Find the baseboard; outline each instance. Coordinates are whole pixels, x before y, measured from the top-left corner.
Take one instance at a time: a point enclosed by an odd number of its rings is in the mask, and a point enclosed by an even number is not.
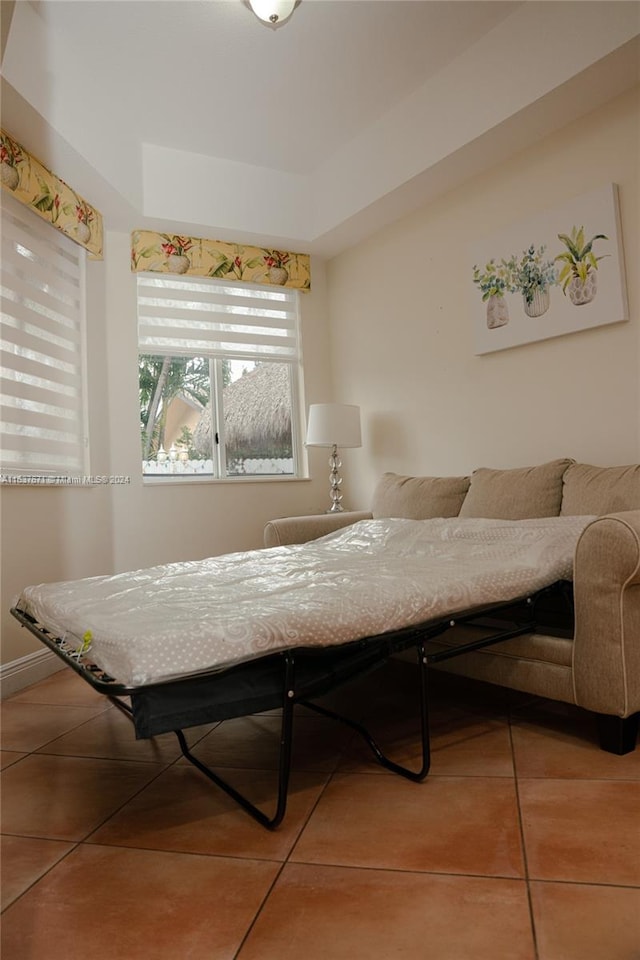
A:
[[[0,699],[4,699],[64,668],[59,658],[51,650],[41,650],[9,662],[0,666]]]

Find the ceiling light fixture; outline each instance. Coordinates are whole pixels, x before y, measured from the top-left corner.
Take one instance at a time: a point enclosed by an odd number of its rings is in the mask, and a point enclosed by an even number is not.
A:
[[[250,6],[257,17],[265,22],[275,26],[283,22],[289,18],[296,4],[296,0],[249,0]]]

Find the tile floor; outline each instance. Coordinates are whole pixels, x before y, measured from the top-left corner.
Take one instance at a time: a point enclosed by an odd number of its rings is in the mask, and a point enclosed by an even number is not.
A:
[[[432,768],[422,785],[405,781],[373,764],[363,743],[349,728],[298,708],[290,802],[283,825],[275,833],[262,829],[181,757],[174,735],[136,743],[128,719],[71,672],[64,670],[2,703],[2,957],[6,960],[410,960],[640,960],[640,750],[621,758],[598,750],[591,717],[565,706],[434,672],[431,682]],[[188,731],[193,751],[268,808],[273,798],[277,715],[265,714]],[[410,664],[394,662],[334,695],[333,704],[367,720],[390,753],[402,762],[416,762],[418,741],[411,715],[414,671]]]

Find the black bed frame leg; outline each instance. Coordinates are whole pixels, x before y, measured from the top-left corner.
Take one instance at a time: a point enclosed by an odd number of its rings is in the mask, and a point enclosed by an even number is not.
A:
[[[635,749],[639,725],[640,713],[636,713],[628,717],[624,718],[613,715],[597,714],[599,742],[601,749],[614,754],[621,755],[631,752]]]
[[[428,662],[425,652],[423,642],[416,645],[418,659],[420,682],[420,719],[421,741],[421,765],[419,769],[414,771],[393,761],[384,754],[377,743],[366,728],[357,722],[317,704],[305,700],[301,701],[304,706],[320,714],[339,721],[357,731],[367,743],[379,763],[387,769],[414,782],[420,782],[427,776],[430,766],[430,749],[427,678],[427,666]]]
[[[286,810],[292,751],[294,701],[293,676],[294,666],[292,654],[285,654],[285,664],[278,774],[278,795],[275,813],[271,818],[263,812],[225,780],[204,764],[190,752],[182,730],[175,730],[183,756],[207,777],[225,792],[260,824],[268,829],[275,830],[283,820]]]

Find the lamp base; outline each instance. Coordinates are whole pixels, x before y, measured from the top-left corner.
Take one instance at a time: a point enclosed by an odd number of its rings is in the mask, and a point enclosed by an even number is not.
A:
[[[341,504],[342,496],[339,489],[343,479],[339,476],[338,471],[342,464],[338,454],[337,445],[334,444],[331,455],[329,459],[330,471],[330,493],[331,505],[326,512],[328,513],[337,512],[342,512],[344,509]]]

